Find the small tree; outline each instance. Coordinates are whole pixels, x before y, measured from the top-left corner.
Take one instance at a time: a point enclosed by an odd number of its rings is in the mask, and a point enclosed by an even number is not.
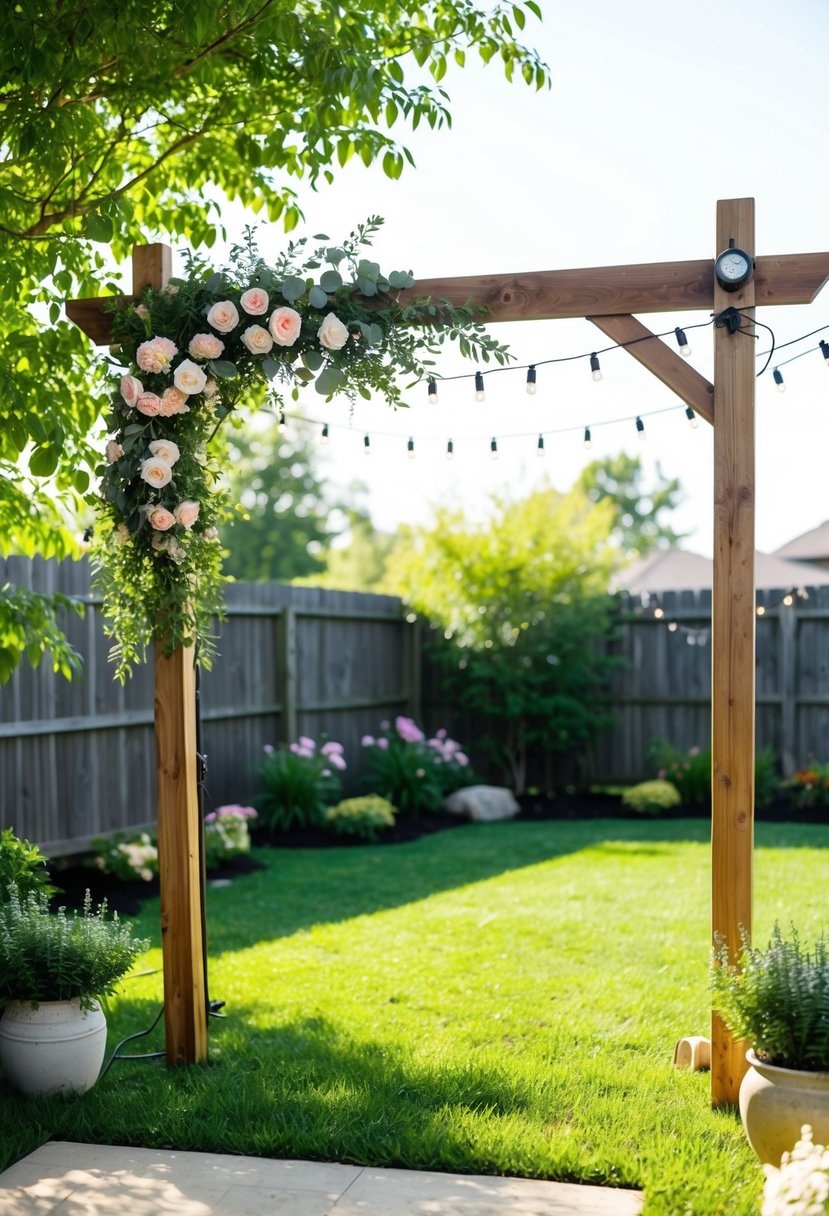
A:
[[[614,511],[614,538],[626,555],[640,558],[659,545],[674,546],[688,534],[678,533],[662,517],[677,507],[682,497],[679,479],[665,477],[657,462],[655,485],[648,490],[643,483],[644,475],[640,458],[621,452],[617,456],[591,462],[583,470],[577,482],[578,487],[594,502],[610,502]]]
[[[606,592],[616,553],[610,538],[614,518],[610,503],[595,505],[577,488],[565,495],[548,488],[514,504],[496,497],[492,519],[486,526],[470,524],[459,512],[439,511],[431,528],[406,532],[390,559],[387,589],[396,591],[433,624],[433,651],[445,673],[449,691],[459,708],[472,714],[480,728],[479,747],[502,768],[519,794],[525,790],[529,755],[533,748],[558,758],[579,748],[607,720],[598,698],[609,663],[601,644],[609,632],[612,603]]]

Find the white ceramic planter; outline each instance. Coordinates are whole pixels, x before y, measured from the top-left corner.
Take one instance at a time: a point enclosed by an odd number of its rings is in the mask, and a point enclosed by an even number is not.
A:
[[[91,1010],[81,1009],[79,998],[68,1001],[42,1002],[34,1010],[29,1002],[10,1001],[0,1019],[0,1057],[7,1079],[15,1088],[28,1095],[76,1092],[82,1093],[89,1089],[98,1078],[106,1046],[106,1020],[98,1004]]]
[[[745,1054],[750,1066],[742,1081],[739,1096],[740,1112],[749,1142],[761,1162],[779,1167],[783,1151],[791,1150],[800,1138],[802,1125],[808,1124],[812,1127],[814,1143],[829,1144],[829,1072],[814,1072],[788,1069],[765,1064],[750,1050]]]

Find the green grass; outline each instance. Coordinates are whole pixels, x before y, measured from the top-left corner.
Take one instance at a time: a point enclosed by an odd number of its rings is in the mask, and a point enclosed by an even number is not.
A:
[[[210,1064],[170,1071],[156,1061],[120,1062],[83,1099],[26,1099],[0,1089],[0,1165],[48,1137],[466,1172],[501,1173],[645,1188],[647,1215],[755,1214],[763,1178],[734,1113],[710,1110],[709,1076],[675,1071],[669,1064],[675,1039],[708,1030],[709,851],[705,821],[613,821],[472,825],[403,845],[258,852],[268,869],[209,892],[210,992],[226,1000],[227,1019],[210,1019]],[[825,892],[827,828],[760,823],[756,864],[756,939],[761,941],[775,919],[796,921],[806,938],[814,935]],[[159,1005],[162,978],[157,970],[128,980],[109,1013],[111,1042],[149,1024]],[[155,901],[138,918],[138,933],[159,937]],[[152,950],[139,969],[159,968],[160,951]],[[132,1050],[162,1046],[159,1032]]]

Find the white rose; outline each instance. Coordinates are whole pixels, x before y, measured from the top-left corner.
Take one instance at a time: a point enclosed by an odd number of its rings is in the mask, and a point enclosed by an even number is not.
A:
[[[188,395],[199,393],[204,389],[207,379],[204,370],[191,360],[185,359],[176,367],[174,374],[174,383],[176,388]]]
[[[274,344],[273,339],[269,333],[264,327],[255,324],[248,327],[241,335],[242,342],[251,354],[266,354],[272,349]]]
[[[153,456],[143,461],[140,467],[140,475],[142,479],[154,488],[161,488],[169,483],[172,479],[172,470],[170,465],[159,457]]]
[[[340,350],[346,343],[350,334],[347,328],[334,313],[328,313],[324,319],[318,331],[317,336],[322,346],[330,350]]]
[[[171,467],[179,460],[181,454],[178,446],[170,440],[161,439],[150,442],[148,446],[152,455],[164,461]]]

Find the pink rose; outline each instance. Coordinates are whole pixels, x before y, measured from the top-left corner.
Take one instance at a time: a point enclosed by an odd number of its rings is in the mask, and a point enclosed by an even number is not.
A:
[[[151,526],[158,531],[166,531],[174,525],[176,521],[175,516],[168,510],[162,506],[156,506],[148,516]]]
[[[140,475],[142,479],[154,488],[161,488],[169,483],[172,478],[172,470],[170,465],[158,457],[153,456],[143,461],[140,467]]]
[[[156,416],[161,413],[161,399],[155,394],[151,392],[143,392],[136,402],[136,408],[143,414],[150,417]]]
[[[169,417],[177,414],[189,412],[189,406],[187,403],[187,394],[172,386],[164,390],[160,400],[161,404],[160,415],[164,417]]]
[[[290,307],[282,306],[273,311],[269,320],[269,330],[274,340],[278,345],[287,347],[293,345],[299,336],[301,327],[301,319],[300,314]]]
[[[206,384],[206,375],[203,369],[189,359],[181,362],[174,371],[174,381],[175,387],[185,394],[190,395],[201,392]]]
[[[328,313],[319,328],[317,335],[321,345],[327,349],[334,350],[340,350],[346,343],[350,334],[347,328],[333,313]]]
[[[199,515],[200,505],[197,501],[189,500],[184,500],[176,506],[174,513],[175,521],[185,528],[189,530],[197,520]]]
[[[134,312],[143,320],[150,318],[150,313],[146,306],[142,304],[134,305]]]
[[[239,312],[231,301],[218,301],[211,307],[207,315],[207,321],[210,326],[221,333],[229,333],[239,324]]]
[[[106,444],[106,461],[109,465],[114,462],[124,455],[124,450],[122,446],[115,441],[111,440]]]
[[[255,316],[263,315],[267,311],[269,304],[269,298],[267,292],[259,288],[251,288],[243,293],[240,298],[240,303],[241,307],[248,315]]]
[[[166,338],[157,336],[139,345],[136,351],[136,362],[142,370],[152,373],[163,373],[168,371],[173,357],[178,353],[178,349],[172,341]]]
[[[148,446],[152,455],[166,462],[171,468],[179,459],[181,454],[178,445],[169,440],[161,439],[150,442]]]
[[[274,344],[273,339],[266,329],[259,325],[250,325],[241,335],[241,341],[251,354],[266,354],[271,350]]]
[[[207,333],[195,334],[188,344],[188,352],[195,359],[217,359],[224,350],[224,343],[213,334]]]
[[[135,407],[137,402],[143,391],[143,386],[137,378],[131,375],[126,375],[121,378],[120,387],[121,396],[129,408]]]

